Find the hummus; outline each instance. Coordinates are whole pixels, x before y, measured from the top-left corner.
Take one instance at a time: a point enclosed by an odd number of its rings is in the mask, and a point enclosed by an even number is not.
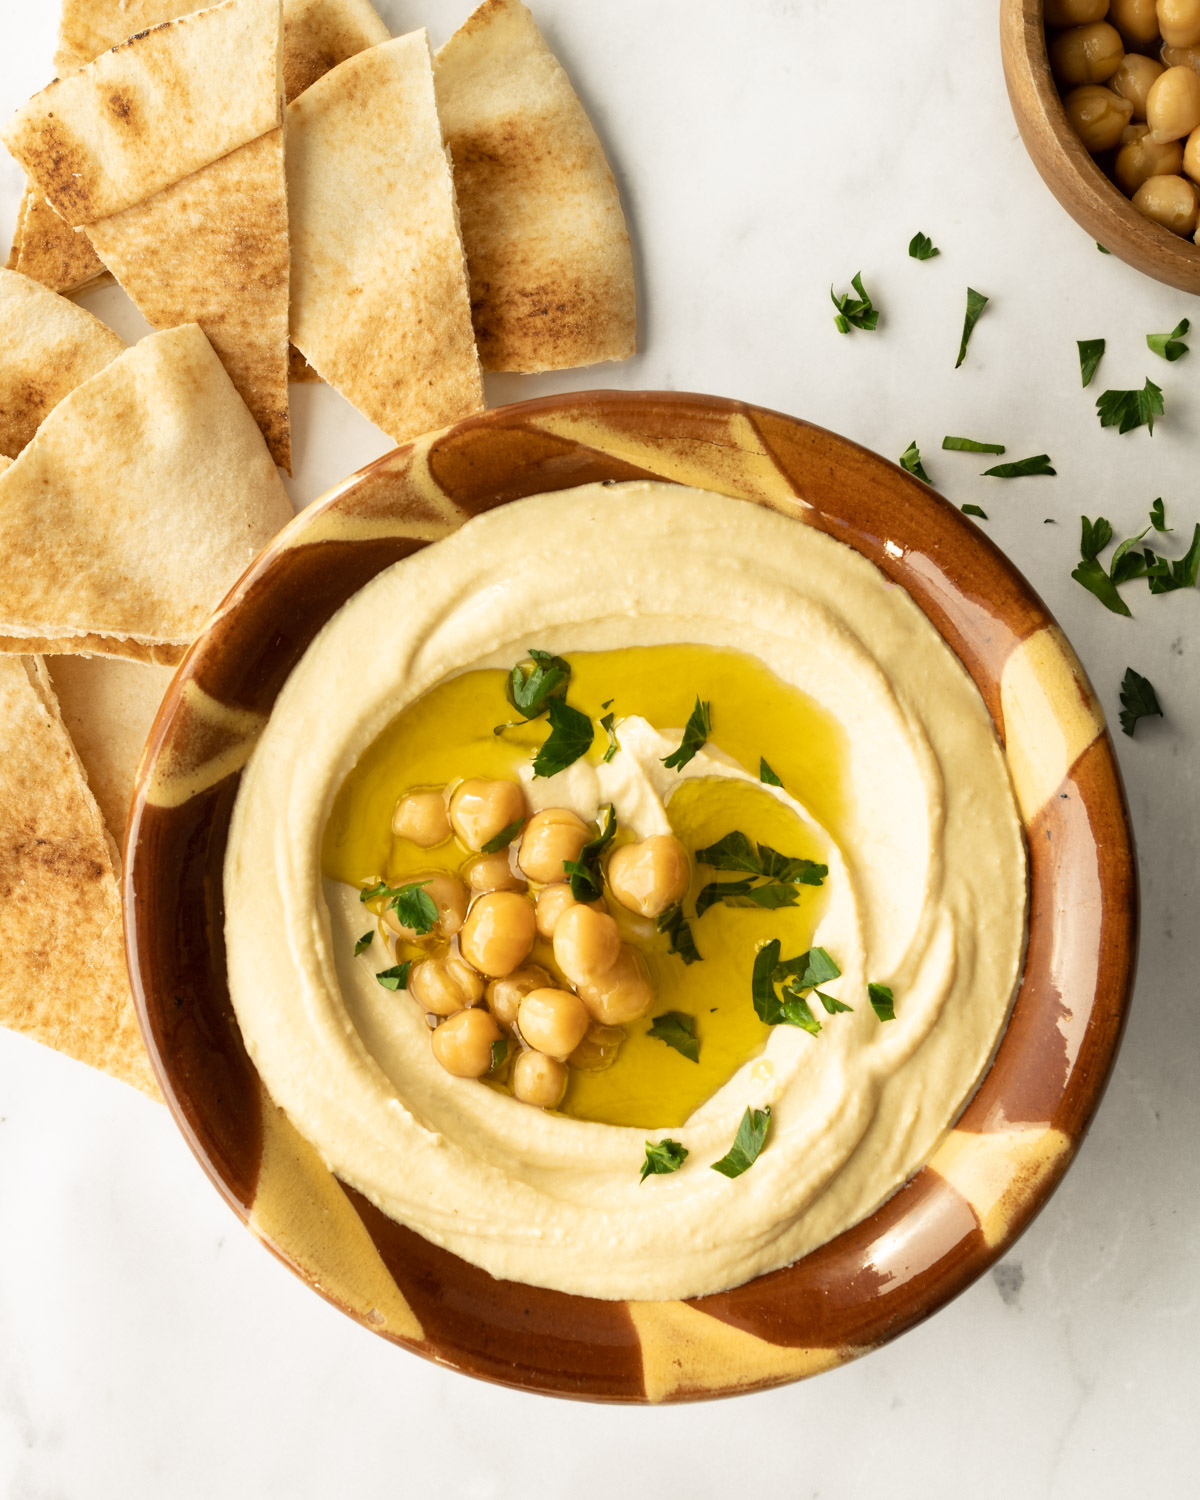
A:
[[[247,1047],[268,1091],[336,1173],[396,1219],[495,1275],[588,1296],[649,1299],[703,1296],[791,1262],[868,1214],[920,1166],[969,1098],[1003,1030],[1022,960],[1026,895],[1024,847],[1006,765],[984,705],[964,669],[911,599],[850,547],[761,507],[677,486],[640,482],[533,497],[490,512],[373,580],[329,622],[290,677],[244,775],[231,826],[225,875],[230,992]],[[830,872],[812,914],[812,942],[835,954],[842,976],[824,987],[854,1009],[825,1017],[820,1037],[781,1024],[682,1120],[615,1125],[532,1108],[481,1081],[451,1077],[433,1059],[420,1006],[377,985],[371,961],[353,955],[364,920],[357,886],[322,872],[324,834],[342,785],[399,714],[449,681],[480,668],[510,668],[531,646],[564,655],[679,644],[746,653],[817,704],[839,727],[846,797],[836,819],[801,785],[759,786],[757,764],[724,752],[718,700],[709,744],[677,772],[662,761],[680,743],[681,725],[617,718],[618,753],[527,784],[531,806],[571,806],[587,819],[611,801],[622,826],[642,836],[673,827],[672,809],[717,783],[766,799],[795,825]],[[769,1137],[754,1166],[733,1180],[709,1168],[728,1151],[745,1110],[772,1107]],[[679,1171],[638,1181],[647,1141],[667,1126],[689,1155]],[[895,1021],[881,1022],[866,999],[870,981],[895,992]],[[750,950],[735,1003],[750,1010]]]

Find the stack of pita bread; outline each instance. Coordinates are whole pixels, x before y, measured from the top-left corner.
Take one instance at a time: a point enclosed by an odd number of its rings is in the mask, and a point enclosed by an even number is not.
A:
[[[485,0],[434,59],[424,30],[394,39],[367,0],[63,0],[55,79],[0,131],[28,178],[7,270],[0,271],[0,936],[0,1022],[156,1094],[136,1023],[125,970],[118,887],[121,843],[138,759],[172,671],[214,607],[292,511],[275,465],[291,470],[288,378],[323,378],[399,443],[482,408],[482,371],[542,371],[629,357],[636,337],[632,256],[616,186],[599,141],[574,91],[521,0]],[[156,331],[132,348],[69,297],[116,278]]]

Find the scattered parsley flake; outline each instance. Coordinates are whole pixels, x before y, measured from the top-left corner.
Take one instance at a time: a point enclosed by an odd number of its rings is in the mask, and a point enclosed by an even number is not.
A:
[[[604,763],[610,762],[621,747],[614,730],[615,715],[609,712],[600,719],[600,724],[607,734],[609,744],[602,759]]]
[[[922,232],[917,232],[909,243],[908,250],[909,256],[920,261],[927,261],[941,254],[940,249],[934,246],[930,238]]]
[[[394,891],[386,905],[395,912],[400,925],[421,936],[431,932],[438,918],[438,909],[433,899],[424,888],[429,882],[413,882]]]
[[[922,464],[920,451],[914,439],[898,460],[901,467],[911,474],[928,484],[932,483]]]
[[[1088,387],[1105,352],[1106,339],[1098,339],[1077,341],[1083,389]]]
[[[877,1017],[881,1023],[895,1020],[893,991],[888,986],[876,983],[868,983],[868,989],[869,999]]]
[[[968,515],[977,517],[981,519],[988,520],[989,518],[987,514],[982,508],[975,504],[971,503],[965,503],[960,507],[963,513]]]
[[[1172,531],[1173,529],[1165,524],[1165,510],[1163,498],[1157,498],[1150,507],[1150,521],[1154,530],[1161,533]]]
[[[695,1034],[694,1018],[682,1012],[670,1011],[654,1018],[647,1035],[661,1041],[694,1063],[699,1063],[699,1042]]]
[[[1110,256],[1113,253],[1097,241],[1096,243],[1096,247],[1099,252]]]
[[[982,477],[993,477],[1005,479],[1043,475],[1054,476],[1057,472],[1052,466],[1048,455],[1043,453],[1021,460],[997,465],[985,471]]]
[[[709,702],[702,702],[697,695],[695,705],[684,729],[680,747],[661,762],[669,769],[680,769],[691,761],[706,742],[711,731],[711,706]]]
[[[700,961],[702,957],[696,945],[690,926],[684,915],[681,903],[677,903],[662,914],[657,920],[657,931],[668,936],[670,953],[680,956],[687,965]]]
[[[961,366],[966,356],[968,345],[978,320],[989,301],[988,297],[969,287],[968,288],[964,324],[959,353],[955,365],[956,369]]]
[[[656,1143],[645,1141],[645,1160],[641,1169],[640,1180],[643,1184],[649,1175],[666,1175],[677,1171],[683,1164],[689,1154],[688,1149],[678,1142],[668,1139]]]
[[[617,826],[614,806],[610,803],[605,809],[598,834],[583,846],[577,860],[563,860],[564,874],[569,878],[572,895],[577,902],[585,903],[600,899],[603,894],[603,877],[600,865],[600,859],[615,837]]]
[[[1121,711],[1119,715],[1122,731],[1130,737],[1134,735],[1137,723],[1140,719],[1154,716],[1163,717],[1163,712],[1152,684],[1131,667],[1126,670],[1120,689]]]
[[[511,671],[507,688],[507,695],[511,704],[527,721],[545,714],[552,699],[565,697],[572,669],[564,659],[535,648],[528,648],[529,663],[517,663]]]
[[[412,964],[412,960],[406,960],[388,969],[376,974],[377,981],[385,988],[393,992],[403,989],[407,989],[409,973]]]
[[[814,990],[814,993],[821,1002],[828,1014],[834,1014],[842,1012],[853,1012],[853,1007],[819,990]]]
[[[533,764],[534,777],[550,777],[565,769],[589,751],[595,738],[595,729],[589,717],[558,698],[551,698],[546,706],[552,730],[535,757]]]
[[[1183,558],[1175,560],[1160,558],[1148,547],[1144,552],[1145,573],[1151,594],[1161,594],[1185,588],[1195,587],[1200,570],[1200,524],[1194,528],[1191,545]]]
[[[494,837],[483,844],[481,850],[482,854],[491,854],[500,852],[508,847],[521,831],[524,819],[517,819]]]
[[[509,1042],[505,1037],[492,1042],[490,1050],[490,1064],[489,1071],[493,1072],[500,1068],[507,1059],[509,1048]]]
[[[958,451],[1002,455],[1006,450],[1005,445],[977,441],[968,438],[953,436],[945,436],[942,442],[942,449],[948,451]]]
[[[1174,362],[1188,352],[1188,346],[1180,341],[1189,332],[1190,324],[1189,319],[1184,317],[1169,334],[1147,334],[1146,341],[1151,351],[1157,354],[1169,362]]]
[[[1153,436],[1154,417],[1164,415],[1164,403],[1161,389],[1147,378],[1142,390],[1107,390],[1096,400],[1101,427],[1117,426],[1122,435],[1144,424]]]
[[[716,901],[737,907],[756,907],[771,909],[795,905],[799,898],[799,886],[820,886],[828,873],[828,866],[804,858],[786,856],[764,844],[755,846],[743,832],[732,831],[712,846],[696,851],[696,861],[721,871],[740,872],[747,877],[740,880],[710,883],[702,888],[696,899],[696,916],[701,917]]]
[[[372,944],[374,936],[374,929],[363,934],[356,942],[354,949],[354,956],[359,956]]]
[[[782,788],[783,784],[781,780],[766,760],[760,756],[759,778],[761,783]]]
[[[835,323],[840,333],[847,334],[854,328],[864,331],[874,331],[877,326],[879,314],[863,284],[860,271],[852,279],[852,286],[859,296],[855,298],[846,292],[839,298],[831,286],[830,295],[836,310]]]
[[[1098,517],[1094,522],[1082,515],[1081,520],[1081,561],[1072,572],[1071,577],[1094,595],[1112,612],[1130,617],[1131,611],[1118,592],[1115,584],[1098,558],[1099,553],[1111,542],[1113,534],[1111,525],[1105,517]]]
[[[733,1144],[726,1155],[712,1164],[712,1169],[731,1179],[742,1175],[757,1159],[764,1145],[769,1128],[771,1113],[770,1105],[761,1110],[747,1108],[741,1121]]]

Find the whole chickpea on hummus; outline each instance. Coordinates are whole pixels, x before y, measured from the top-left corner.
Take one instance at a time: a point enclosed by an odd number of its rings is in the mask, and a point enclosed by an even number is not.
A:
[[[984,705],[967,673],[908,595],[851,548],[768,509],[675,485],[635,482],[539,496],[500,507],[383,573],[351,599],[318,636],[286,684],[241,782],[225,868],[230,991],[247,1047],[269,1092],[337,1174],[398,1221],[497,1276],[593,1297],[659,1299],[710,1294],[794,1261],[868,1214],[919,1167],[969,1099],[1003,1031],[1022,961],[1026,899],[1025,852],[1006,765]]]

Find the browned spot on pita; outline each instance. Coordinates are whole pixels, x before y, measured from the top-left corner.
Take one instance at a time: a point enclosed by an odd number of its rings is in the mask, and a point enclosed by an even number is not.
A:
[[[117,89],[112,92],[107,102],[109,111],[117,118],[128,123],[132,121],[134,112],[134,102],[132,96],[127,90]]]

